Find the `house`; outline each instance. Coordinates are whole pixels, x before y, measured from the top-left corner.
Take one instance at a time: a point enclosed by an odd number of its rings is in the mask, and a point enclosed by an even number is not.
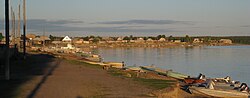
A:
[[[152,42],[155,41],[151,38],[149,38],[145,41],[148,42]]]
[[[117,40],[118,41],[122,41],[124,39],[122,37],[118,37]]]
[[[45,36],[39,36],[41,37],[36,37],[32,39],[31,37],[30,40],[32,42],[30,43],[39,45],[44,44],[48,44],[52,41],[51,40],[49,37]]]
[[[39,37],[35,37],[37,38],[32,39],[31,38],[32,44],[36,44],[40,45],[43,44],[43,40]]]
[[[36,35],[34,34],[27,34],[26,37],[27,38],[31,40],[36,38]]]
[[[75,40],[74,43],[77,44],[83,44],[84,40],[82,39],[77,39],[79,40]]]
[[[181,40],[174,40],[174,43],[181,43]]]
[[[106,43],[106,41],[99,41],[100,44],[102,44]]]
[[[122,37],[118,37],[116,41],[116,42],[120,43],[118,42],[123,42],[123,38]]]
[[[122,43],[127,43],[129,41],[127,40],[122,40]]]
[[[65,36],[62,41],[65,42],[71,42],[72,40],[69,36]]]
[[[75,49],[75,47],[71,44],[67,44],[67,47],[61,47],[61,49]]]
[[[219,42],[221,43],[228,44],[232,44],[233,43],[232,40],[228,39],[220,39]]]
[[[139,39],[138,37],[136,41],[135,39],[135,43],[142,43],[146,41],[144,39],[140,37]]]
[[[200,43],[202,41],[198,38],[195,38],[193,41],[193,43]]]
[[[90,41],[83,41],[84,44],[90,44]]]
[[[165,42],[167,40],[165,38],[161,38],[157,41],[161,42]]]

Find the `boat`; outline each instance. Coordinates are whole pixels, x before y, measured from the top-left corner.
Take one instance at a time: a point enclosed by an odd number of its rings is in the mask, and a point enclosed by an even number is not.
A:
[[[81,60],[89,61],[94,62],[101,62],[102,60],[102,58],[98,55],[93,54],[85,52],[79,52],[75,54],[77,55],[75,56],[81,57]]]
[[[207,82],[206,81],[205,75],[204,75],[200,73],[198,77],[194,77],[192,78],[190,77],[186,78],[185,77],[183,81],[187,84],[195,84],[199,83],[199,84]]]
[[[149,66],[139,66],[143,69],[149,71],[155,72],[161,75],[163,75],[171,77],[179,80],[184,80],[182,79],[188,78],[188,76],[177,72],[175,72],[171,70],[164,70],[151,65]]]
[[[205,84],[207,85],[201,86],[188,86],[188,88],[186,90],[191,93],[196,93],[206,95],[210,97],[218,97],[223,98],[227,98],[231,97],[230,98],[234,97],[239,98],[248,98],[249,96],[249,91],[246,83],[242,83],[241,86],[237,87],[234,87],[226,83],[217,83],[213,81],[215,80],[211,79],[207,79]]]
[[[123,68],[124,67],[124,63],[123,62],[119,63],[121,62],[104,62],[102,63],[112,66],[110,67],[119,68]]]
[[[189,77],[190,76],[186,75],[176,72],[169,70],[171,71],[167,71],[166,75],[167,73],[167,76],[180,80],[184,80],[184,79]]]
[[[133,66],[126,66],[125,68],[126,70],[137,71],[142,71],[142,68],[141,67]]]
[[[198,87],[192,86],[194,87],[189,87],[190,92],[192,93],[196,93],[206,95],[210,97],[214,97],[225,98],[230,98],[234,97],[239,98],[247,98],[249,97],[249,93],[241,92],[236,90],[230,89],[232,90],[224,89],[210,89],[203,87]]]
[[[140,68],[147,71],[151,71],[161,75],[163,75],[167,76],[167,73],[165,73],[169,70],[164,70],[156,67],[152,65],[148,66],[140,66]]]

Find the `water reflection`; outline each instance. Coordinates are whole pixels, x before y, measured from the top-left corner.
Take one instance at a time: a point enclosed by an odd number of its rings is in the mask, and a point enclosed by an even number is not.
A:
[[[99,49],[99,52],[105,61],[117,61],[119,62],[124,61],[128,65],[149,65],[153,64],[161,68],[168,69],[172,69],[179,72],[194,76],[198,75],[199,73],[203,73],[210,77],[219,77],[232,76],[234,79],[244,81],[250,83],[250,76],[248,76],[250,67],[250,62],[249,58],[250,52],[250,46],[216,46],[212,47],[204,47],[182,48],[115,48],[109,49],[105,48]]]

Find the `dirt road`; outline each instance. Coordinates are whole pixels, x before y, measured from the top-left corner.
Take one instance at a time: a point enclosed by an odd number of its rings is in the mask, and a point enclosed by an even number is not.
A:
[[[29,96],[31,98],[76,98],[97,97],[116,97],[114,98],[121,97],[132,97],[134,98],[139,97],[143,97],[143,98],[147,97],[146,94],[150,93],[152,90],[132,80],[128,79],[119,78],[112,76],[102,69],[87,67],[83,65],[72,64],[66,61],[64,61],[60,59],[56,59],[56,60],[57,61],[53,62],[54,66],[50,71],[52,72],[48,74],[49,75],[44,77]]]

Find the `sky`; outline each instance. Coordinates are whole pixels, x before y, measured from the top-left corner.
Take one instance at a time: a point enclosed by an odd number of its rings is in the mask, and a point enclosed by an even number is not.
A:
[[[192,35],[193,36],[250,36],[250,19],[249,21],[250,13],[250,0],[26,0],[27,5],[28,33],[33,33],[42,35],[45,30],[46,35],[51,35],[63,36],[67,35],[72,36],[86,36],[90,35],[107,36],[125,36],[129,35],[142,36],[155,36],[160,34],[178,36]],[[0,32],[4,32],[4,0],[0,0]],[[12,6],[17,14],[17,7],[19,0],[10,0]]]

